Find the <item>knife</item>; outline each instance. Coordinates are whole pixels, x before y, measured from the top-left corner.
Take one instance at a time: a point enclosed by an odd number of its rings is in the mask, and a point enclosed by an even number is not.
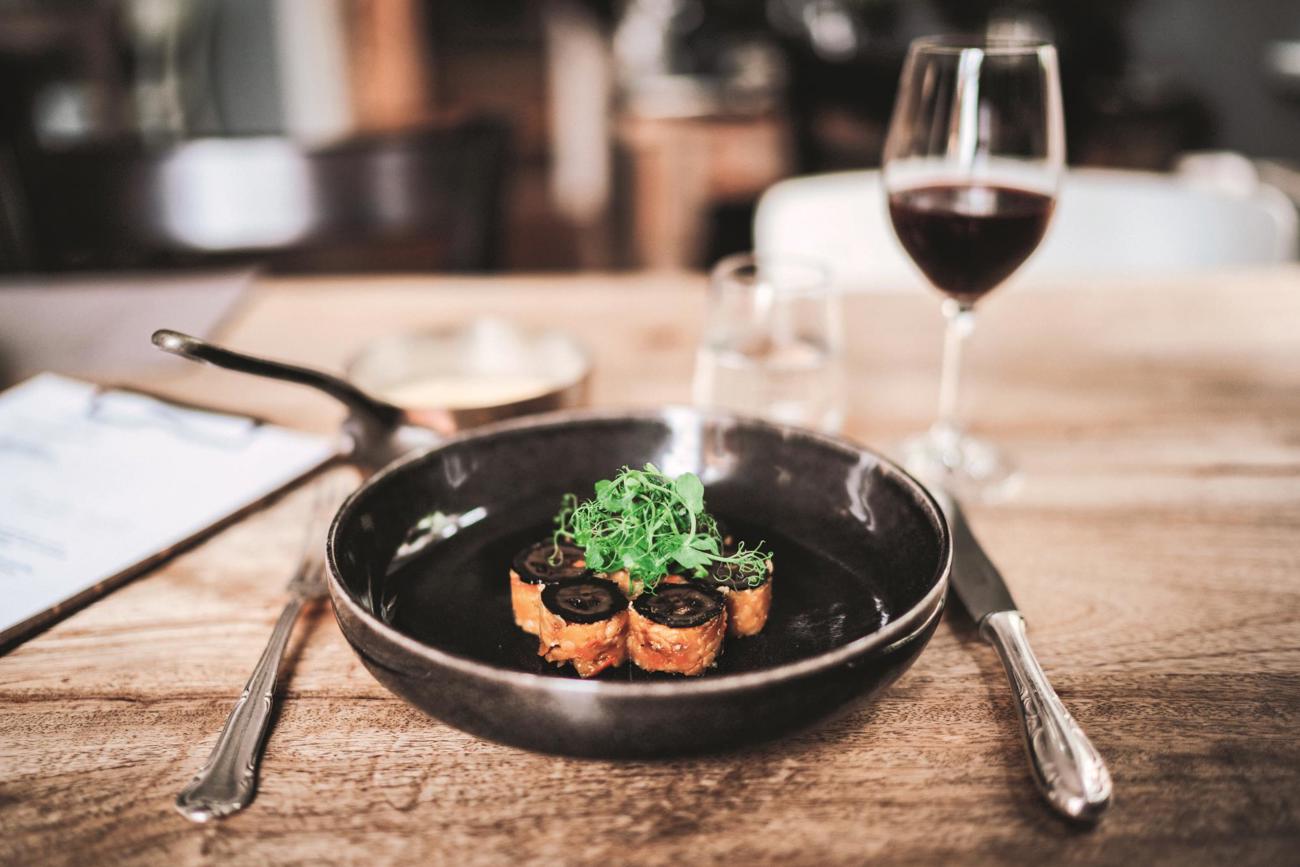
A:
[[[959,503],[944,492],[936,492],[951,527],[954,549],[951,584],[961,602],[979,627],[981,636],[996,648],[1014,692],[1025,746],[1035,784],[1052,807],[1073,821],[1095,822],[1111,803],[1112,783],[1108,769],[1094,746],[1061,702],[1034,655],[1026,637],[1025,623],[1002,577],[973,534]]]

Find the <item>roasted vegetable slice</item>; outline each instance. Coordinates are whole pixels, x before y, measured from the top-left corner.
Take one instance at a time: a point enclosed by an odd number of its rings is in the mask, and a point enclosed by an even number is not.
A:
[[[608,581],[591,576],[568,579],[545,586],[541,593],[539,654],[557,664],[572,663],[579,676],[590,677],[608,668],[622,665],[626,658],[626,643],[629,620],[626,597]]]
[[[632,603],[627,644],[629,656],[636,665],[646,670],[698,675],[714,664],[726,632],[727,615],[724,598],[719,592],[694,583],[676,584],[662,583],[656,592],[643,594]]]

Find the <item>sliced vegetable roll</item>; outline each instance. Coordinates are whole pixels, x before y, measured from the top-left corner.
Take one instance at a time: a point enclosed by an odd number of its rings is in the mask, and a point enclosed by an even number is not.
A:
[[[645,670],[671,672],[687,675],[699,675],[714,664],[726,632],[727,617],[724,599],[718,591],[692,583],[681,584],[661,583],[655,592],[640,595],[631,605],[627,645],[628,654],[634,663]]]
[[[740,637],[758,634],[764,627],[769,616],[772,600],[772,583],[773,575],[772,560],[766,562],[766,570],[757,583],[747,574],[743,574],[733,563],[717,562],[710,568],[708,579],[723,594],[728,614],[728,633]]]
[[[546,586],[541,593],[539,654],[549,661],[560,665],[570,661],[581,678],[591,677],[607,668],[622,665],[626,659],[626,644],[629,618],[627,612],[628,600],[606,580],[593,576],[568,579]]]
[[[592,574],[587,570],[582,549],[562,543],[557,547],[554,542],[547,540],[530,546],[517,553],[513,559],[510,574],[511,597],[514,619],[520,628],[534,635],[539,634],[539,616],[540,594],[544,585],[553,584],[568,578],[588,577]]]

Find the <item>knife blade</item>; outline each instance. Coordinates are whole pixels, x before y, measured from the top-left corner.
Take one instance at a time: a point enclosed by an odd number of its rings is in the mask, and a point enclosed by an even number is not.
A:
[[[974,535],[958,502],[942,490],[935,494],[949,521],[954,549],[950,582],[959,599],[978,625],[982,636],[996,648],[1011,685],[1031,771],[1036,787],[1054,809],[1072,820],[1095,822],[1109,806],[1112,798],[1112,780],[1102,757],[1057,696],[1029,645],[1024,623],[1003,578]]]
[[[981,624],[988,615],[1002,611],[1016,611],[1016,605],[1001,575],[973,534],[962,510],[956,500],[945,496],[942,504],[950,524],[954,548],[951,583],[963,605],[976,623]]]

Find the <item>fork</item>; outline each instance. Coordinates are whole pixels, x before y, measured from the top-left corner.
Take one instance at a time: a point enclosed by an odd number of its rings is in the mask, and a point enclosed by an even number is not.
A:
[[[176,798],[175,808],[189,820],[200,823],[230,815],[248,806],[255,796],[258,768],[273,712],[278,671],[295,623],[303,609],[311,602],[325,596],[324,567],[324,537],[328,522],[341,498],[342,481],[336,476],[318,486],[299,563],[286,589],[290,598],[281,613],[266,647],[229,716],[206,763]]]

